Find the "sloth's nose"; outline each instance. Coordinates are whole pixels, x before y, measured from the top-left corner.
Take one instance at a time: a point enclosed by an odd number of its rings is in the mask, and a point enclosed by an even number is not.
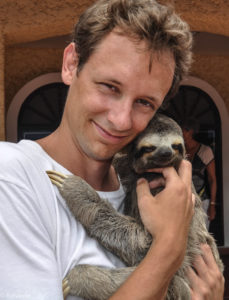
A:
[[[172,153],[171,149],[170,149],[166,147],[165,147],[161,149],[160,150],[158,154],[158,156],[164,159],[170,159],[172,157]]]

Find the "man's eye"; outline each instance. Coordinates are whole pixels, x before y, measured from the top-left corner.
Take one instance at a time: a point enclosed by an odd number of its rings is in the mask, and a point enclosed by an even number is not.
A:
[[[101,83],[104,87],[115,93],[118,92],[118,89],[114,86],[110,84],[106,83]]]
[[[144,99],[138,99],[137,102],[138,103],[144,106],[154,108],[153,104],[149,101]]]

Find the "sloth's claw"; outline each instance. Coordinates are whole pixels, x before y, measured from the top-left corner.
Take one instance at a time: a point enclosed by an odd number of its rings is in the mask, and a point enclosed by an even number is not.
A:
[[[70,288],[69,283],[67,278],[64,278],[62,282],[62,287],[64,299],[66,299],[67,295],[69,294]]]
[[[64,181],[68,176],[56,171],[51,170],[47,170],[46,172],[50,179],[52,183],[56,185],[58,187],[62,187],[62,185]]]

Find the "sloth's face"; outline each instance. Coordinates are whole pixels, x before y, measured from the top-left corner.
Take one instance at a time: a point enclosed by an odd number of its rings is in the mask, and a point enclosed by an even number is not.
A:
[[[137,142],[132,158],[132,166],[136,173],[140,174],[144,173],[148,169],[157,168],[169,166],[173,166],[177,169],[181,161],[185,154],[184,151],[184,142],[182,136],[175,133],[169,132],[171,133],[154,134],[156,133],[147,134],[146,136],[142,136]]]

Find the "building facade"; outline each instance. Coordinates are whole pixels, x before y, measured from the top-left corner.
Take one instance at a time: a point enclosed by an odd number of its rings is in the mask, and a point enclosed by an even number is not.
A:
[[[71,40],[71,33],[74,25],[81,12],[95,0],[48,0],[44,1],[26,0],[3,0],[0,5],[0,140],[16,141],[25,136],[29,137],[53,130],[60,118],[63,106],[63,99],[67,89],[62,85],[60,74],[63,49]],[[229,1],[223,0],[160,0],[172,4],[180,16],[189,23],[194,37],[194,60],[190,75],[182,83],[188,93],[187,100],[194,96],[200,108],[195,109],[196,117],[201,120],[202,130],[209,136],[217,158],[218,169],[217,174],[219,189],[219,198],[218,217],[216,233],[220,246],[229,246],[229,137],[228,133],[229,125],[229,14]],[[32,122],[29,118],[29,109],[38,116]],[[47,95],[51,95],[52,101],[47,101]],[[43,104],[36,107],[35,100]],[[54,125],[48,125],[48,120],[53,121]],[[191,114],[194,110],[194,105],[190,110]],[[57,112],[54,107],[60,107]],[[42,105],[42,111],[38,111]]]

